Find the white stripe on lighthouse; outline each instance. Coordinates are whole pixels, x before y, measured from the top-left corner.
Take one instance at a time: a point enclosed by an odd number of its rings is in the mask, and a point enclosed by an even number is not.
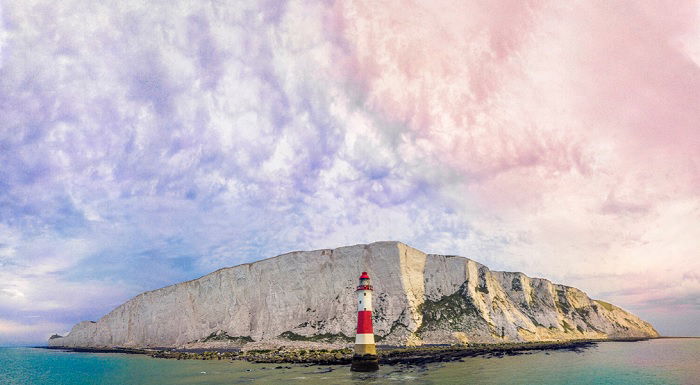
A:
[[[356,339],[355,344],[375,344],[374,338],[374,334],[356,334]]]
[[[368,290],[362,290],[357,292],[358,294],[358,311],[372,311],[372,292]]]

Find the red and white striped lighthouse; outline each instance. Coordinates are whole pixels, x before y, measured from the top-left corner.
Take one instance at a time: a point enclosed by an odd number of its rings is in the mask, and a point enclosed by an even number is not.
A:
[[[367,272],[362,272],[359,280],[359,284],[356,290],[358,297],[358,318],[357,331],[351,370],[358,371],[373,371],[378,370],[378,361],[372,323],[372,295],[373,289],[370,283],[370,278]]]

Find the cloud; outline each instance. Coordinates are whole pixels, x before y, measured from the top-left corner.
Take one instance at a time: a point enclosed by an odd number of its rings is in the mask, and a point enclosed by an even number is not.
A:
[[[688,298],[698,289],[687,282],[671,290],[685,273],[697,271],[699,199],[697,86],[697,14],[691,6],[568,4],[540,1],[489,3],[444,1],[427,4],[344,2],[181,2],[145,5],[138,1],[103,3],[28,1],[4,6],[0,39],[0,265],[0,319],[65,324],[99,317],[132,295],[229,266],[289,251],[392,239],[401,240],[429,252],[465,255],[501,270],[518,270],[579,286],[591,295],[643,310],[672,298]],[[616,277],[648,277],[628,282],[615,292]],[[653,295],[641,292],[650,282],[658,289]]]
[[[692,41],[697,41],[698,6],[687,1],[677,7],[626,2],[612,6],[590,3],[519,2],[500,8],[500,4],[444,1],[428,3],[385,2],[381,7],[365,2],[340,2],[335,9],[339,30],[355,60],[345,69],[362,85],[367,108],[391,124],[375,126],[385,145],[397,148],[408,168],[419,170],[456,212],[469,219],[470,234],[487,234],[498,243],[472,255],[496,268],[523,271],[576,285],[596,296],[610,296],[609,300],[641,310],[659,307],[694,306],[690,300],[699,290],[681,279],[683,273],[700,270],[697,259],[698,184],[700,101],[693,85],[700,74]],[[464,252],[477,238],[451,241],[448,247]],[[573,271],[596,277],[585,281],[571,276]],[[619,282],[629,275],[645,278]],[[607,273],[617,274],[613,279],[603,278]]]
[[[47,340],[52,334],[53,336],[55,330],[64,330],[65,325],[51,322],[31,324],[25,322],[21,323],[10,320],[0,319],[0,344],[7,345],[21,345],[34,343],[37,341]]]
[[[223,8],[215,4],[146,8],[139,2],[82,6],[80,2],[57,4],[38,2],[5,7],[3,25],[5,40],[0,86],[5,118],[0,124],[0,193],[3,242],[0,304],[1,317],[21,323],[37,315],[44,321],[74,322],[98,317],[136,293],[195,277],[217,268],[266,257],[291,250],[388,239],[415,239],[428,234],[427,221],[439,222],[446,208],[423,209],[431,194],[421,176],[408,177],[403,169],[395,169],[401,158],[379,140],[369,143],[344,120],[349,115],[373,125],[372,118],[348,97],[329,58],[338,50],[324,34],[326,6],[290,2],[285,5],[252,3]]]

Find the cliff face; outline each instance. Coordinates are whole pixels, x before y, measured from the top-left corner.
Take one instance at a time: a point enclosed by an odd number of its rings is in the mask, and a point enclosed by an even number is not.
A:
[[[50,346],[83,347],[176,347],[194,343],[207,346],[243,344],[254,341],[314,341],[328,343],[347,343],[353,341],[356,324],[356,299],[354,291],[360,271],[369,271],[375,290],[374,334],[380,344],[412,345],[426,343],[499,342],[659,336],[652,326],[634,315],[606,302],[591,300],[583,291],[537,278],[530,278],[521,273],[497,272],[467,258],[427,254],[397,242],[380,242],[328,250],[294,252],[252,263],[219,270],[203,277],[141,294],[121,305],[96,322],[80,322],[67,336],[49,339]]]

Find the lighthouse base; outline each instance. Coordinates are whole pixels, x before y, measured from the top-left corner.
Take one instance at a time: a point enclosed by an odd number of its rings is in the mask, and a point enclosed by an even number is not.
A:
[[[357,354],[353,356],[351,367],[351,371],[362,372],[370,372],[379,370],[378,358],[376,354],[374,355],[370,354],[364,355],[357,355]]]

